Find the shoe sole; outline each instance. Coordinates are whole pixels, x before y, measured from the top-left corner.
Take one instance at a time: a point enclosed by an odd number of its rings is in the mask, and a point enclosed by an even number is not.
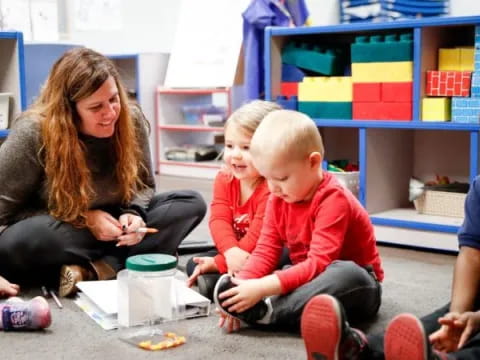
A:
[[[301,332],[306,348],[308,360],[339,360],[339,346],[341,339],[341,310],[335,298],[329,295],[320,295],[313,298],[308,302],[302,314],[301,323]]]
[[[241,320],[229,313],[225,310],[223,308],[218,300],[218,289],[221,284],[222,281],[221,281],[223,277],[227,276],[229,276],[225,274],[220,277],[216,283],[213,293],[213,300],[217,309],[223,314],[226,316],[234,317],[235,318],[239,320]]]
[[[384,343],[385,349],[385,360],[428,360],[428,346],[424,329],[422,324],[415,316],[408,314],[401,314],[394,318],[388,326],[385,335]]]
[[[67,297],[67,296],[75,294],[77,292],[76,285],[73,279],[73,275],[66,265],[65,267],[65,265],[61,267],[60,273],[59,296],[62,297]]]

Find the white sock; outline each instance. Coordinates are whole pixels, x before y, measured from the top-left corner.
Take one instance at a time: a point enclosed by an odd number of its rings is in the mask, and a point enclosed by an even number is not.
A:
[[[269,324],[271,323],[271,319],[273,312],[273,307],[271,303],[271,299],[269,297],[265,299],[264,300],[267,306],[267,311],[264,317],[257,321],[258,324]]]

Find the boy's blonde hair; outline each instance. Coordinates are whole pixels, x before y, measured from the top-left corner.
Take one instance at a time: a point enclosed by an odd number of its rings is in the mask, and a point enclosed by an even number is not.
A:
[[[234,112],[231,115],[226,122],[224,127],[225,131],[232,124],[239,126],[248,136],[252,136],[261,122],[267,115],[273,111],[280,110],[283,108],[276,103],[267,101],[259,100],[254,100],[242,106]]]
[[[267,157],[272,160],[280,156],[285,161],[294,161],[303,160],[309,156],[312,152],[318,152],[324,158],[324,148],[322,138],[316,125],[312,119],[306,115],[297,111],[285,110],[278,110],[270,113],[266,116],[256,130],[251,142],[250,151],[253,157]]]

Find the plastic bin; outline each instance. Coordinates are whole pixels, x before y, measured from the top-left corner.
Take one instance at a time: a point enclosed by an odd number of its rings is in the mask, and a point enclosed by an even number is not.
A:
[[[328,171],[333,175],[334,175],[341,184],[348,189],[356,196],[358,196],[359,190],[359,173],[358,171],[348,172],[340,172]]]
[[[224,107],[219,107],[212,105],[185,105],[181,107],[184,118],[186,124],[193,125],[221,126],[223,126],[223,122],[225,121],[227,109]]]

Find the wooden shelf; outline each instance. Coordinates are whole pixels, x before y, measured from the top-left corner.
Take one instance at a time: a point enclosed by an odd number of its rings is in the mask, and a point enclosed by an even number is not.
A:
[[[159,129],[163,130],[180,131],[191,131],[196,132],[194,131],[205,132],[223,132],[225,128],[221,127],[212,127],[201,125],[159,125]]]

